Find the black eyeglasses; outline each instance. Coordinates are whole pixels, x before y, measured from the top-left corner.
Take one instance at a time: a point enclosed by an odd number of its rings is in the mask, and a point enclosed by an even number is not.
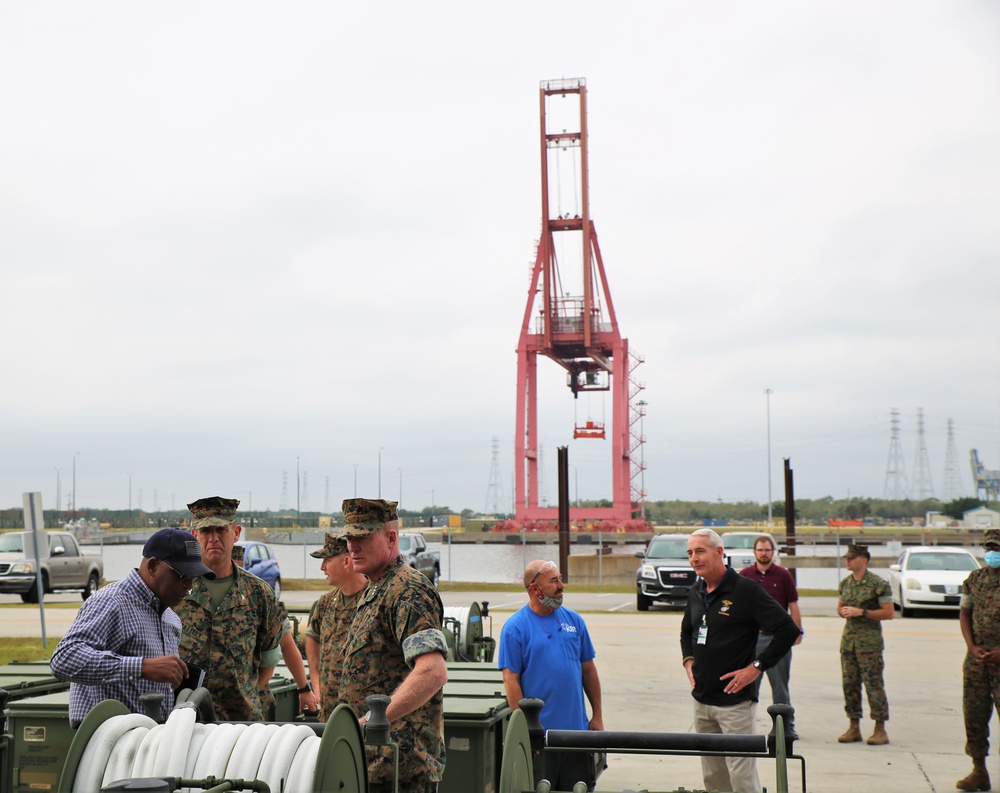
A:
[[[177,576],[179,583],[193,583],[195,576],[187,576],[182,574],[166,562],[162,560],[160,560],[162,564],[168,568],[172,572]]]

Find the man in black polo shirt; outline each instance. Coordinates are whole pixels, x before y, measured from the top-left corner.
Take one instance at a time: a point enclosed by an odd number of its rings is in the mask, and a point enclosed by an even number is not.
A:
[[[788,614],[758,583],[740,575],[725,564],[722,538],[710,529],[699,529],[692,533],[688,542],[689,563],[701,579],[691,590],[681,627],[681,646],[684,665],[691,683],[695,714],[694,725],[697,733],[753,734],[757,700],[757,678],[787,653],[801,632]],[[704,784],[709,789],[755,793],[761,789],[754,758],[702,757]],[[755,657],[757,639],[762,629],[773,635],[772,641],[759,657]]]

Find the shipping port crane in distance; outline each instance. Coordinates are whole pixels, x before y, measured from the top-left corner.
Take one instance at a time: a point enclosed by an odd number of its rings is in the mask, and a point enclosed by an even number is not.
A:
[[[644,414],[645,402],[632,400],[644,387],[631,377],[642,359],[630,353],[628,339],[621,337],[593,220],[590,216],[586,81],[582,78],[543,81],[539,89],[542,223],[517,350],[518,362],[515,449],[515,523],[521,526],[533,521],[556,521],[559,508],[539,505],[539,463],[537,393],[537,356],[547,357],[566,371],[568,386],[575,400],[581,392],[610,391],[612,404],[611,445],[612,507],[570,508],[570,520],[599,523],[603,529],[640,528],[633,519],[641,510],[646,495],[638,485],[644,462],[635,453],[645,440],[635,429]],[[564,291],[557,260],[556,236],[578,242],[583,262],[578,294]],[[577,100],[578,125],[575,131],[552,131],[550,101]],[[605,422],[589,420],[575,424],[573,438],[607,439]],[[561,193],[568,173],[572,173],[574,211],[563,212]],[[577,121],[570,110],[560,107],[563,123]]]

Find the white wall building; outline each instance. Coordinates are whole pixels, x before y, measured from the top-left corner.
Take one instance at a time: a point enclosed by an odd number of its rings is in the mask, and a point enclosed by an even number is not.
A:
[[[963,523],[966,528],[984,529],[1000,527],[1000,511],[990,509],[983,506],[982,506],[963,512]]]

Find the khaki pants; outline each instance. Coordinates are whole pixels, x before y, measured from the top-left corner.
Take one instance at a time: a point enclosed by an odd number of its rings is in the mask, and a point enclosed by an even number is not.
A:
[[[758,793],[761,789],[756,767],[756,758],[707,756],[701,758],[705,787],[712,790],[743,793]],[[754,720],[758,703],[749,701],[726,707],[705,705],[694,701],[694,725],[696,733],[733,734],[754,734]]]

